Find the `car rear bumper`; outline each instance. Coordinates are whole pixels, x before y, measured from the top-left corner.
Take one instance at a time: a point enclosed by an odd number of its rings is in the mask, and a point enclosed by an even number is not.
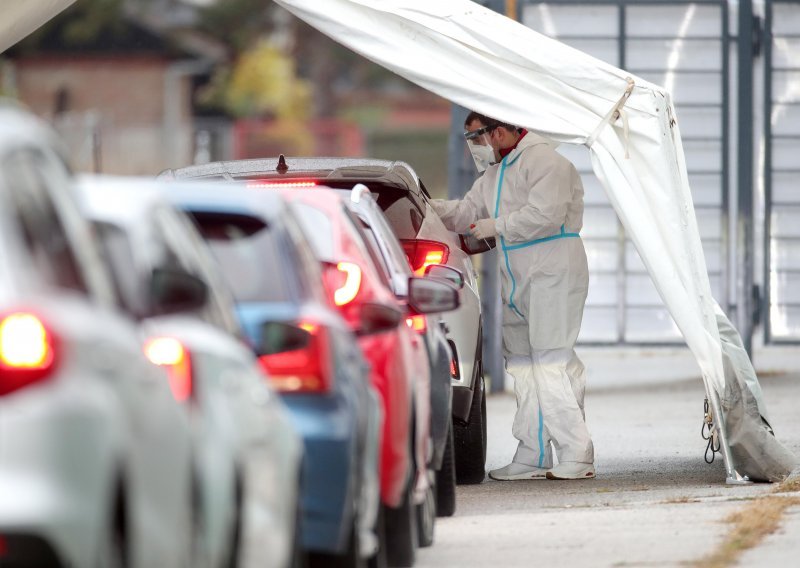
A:
[[[358,427],[357,418],[344,401],[335,396],[323,397],[316,395],[290,395],[283,398],[290,411],[295,429],[302,435],[305,449],[301,495],[302,526],[302,545],[305,550],[335,554],[344,551],[352,524],[355,485],[354,480],[359,477],[357,470]]]
[[[0,398],[0,535],[6,538],[7,557],[0,556],[0,565],[56,565],[88,566],[94,564],[102,518],[109,495],[113,431],[105,415],[109,410],[99,397],[58,388],[45,387]]]

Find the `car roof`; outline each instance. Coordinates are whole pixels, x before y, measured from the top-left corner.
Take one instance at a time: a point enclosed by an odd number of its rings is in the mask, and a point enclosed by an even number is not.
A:
[[[370,180],[389,184],[419,192],[419,178],[411,166],[405,162],[367,158],[309,157],[286,157],[285,162],[288,169],[284,174],[277,171],[279,158],[266,158],[215,162],[164,171],[159,177],[176,179],[195,178],[212,178],[232,180],[244,178],[263,177],[271,180],[304,178],[323,179],[342,182],[353,181],[353,183]]]
[[[188,178],[172,182],[166,182],[166,192],[170,200],[184,210],[197,211],[243,213],[254,215],[267,222],[278,222],[286,209],[286,202],[276,191],[253,188],[246,188],[243,184],[194,180]]]
[[[89,217],[112,221],[118,224],[125,226],[138,222],[141,217],[148,214],[155,206],[169,203],[158,188],[164,183],[155,183],[151,178],[122,177],[98,175],[79,175],[76,179],[76,185],[79,191],[84,209],[89,213]]]
[[[16,148],[27,145],[37,147],[45,146],[54,151],[64,159],[65,154],[63,144],[45,122],[32,114],[14,101],[0,97],[0,155],[12,148]]]

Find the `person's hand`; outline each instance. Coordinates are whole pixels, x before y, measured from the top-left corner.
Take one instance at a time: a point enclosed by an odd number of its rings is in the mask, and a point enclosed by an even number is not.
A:
[[[497,231],[495,227],[495,220],[487,218],[476,221],[474,224],[470,225],[470,234],[478,239],[486,239],[494,237],[497,235]]]

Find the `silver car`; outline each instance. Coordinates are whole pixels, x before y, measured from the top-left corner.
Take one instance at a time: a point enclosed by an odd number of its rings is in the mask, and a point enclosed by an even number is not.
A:
[[[454,424],[456,471],[459,483],[481,483],[485,477],[486,435],[485,393],[482,364],[482,333],[481,306],[476,274],[462,236],[448,231],[429,203],[430,196],[414,170],[404,162],[358,158],[285,158],[274,158],[218,162],[164,171],[160,177],[172,179],[197,178],[223,180],[267,181],[272,185],[279,183],[311,185],[318,184],[337,189],[351,189],[357,182],[367,186],[386,216],[395,234],[399,238],[414,273],[422,276],[430,265],[441,264],[455,268],[463,274],[465,283],[460,292],[460,308],[442,315],[456,352],[457,372],[451,382],[453,389],[452,409]]]
[[[142,351],[137,324],[114,307],[113,288],[94,241],[72,195],[72,179],[50,130],[30,115],[0,102],[0,516],[1,564],[13,566],[93,566],[186,567],[192,564],[191,438],[187,417],[173,399],[165,373],[147,360]]]
[[[95,177],[81,179],[79,184],[88,216],[93,220],[115,274],[123,308],[141,321],[146,349],[154,362],[168,368],[174,393],[192,418],[200,493],[201,554],[208,566],[250,566],[285,567],[299,554],[298,511],[302,441],[291,424],[287,409],[269,385],[237,322],[233,297],[223,282],[220,268],[190,220],[163,197],[161,184],[149,179]],[[182,295],[188,310],[164,315],[152,309],[152,297],[171,279],[178,279],[186,285]],[[205,300],[192,307],[192,296],[199,295]]]

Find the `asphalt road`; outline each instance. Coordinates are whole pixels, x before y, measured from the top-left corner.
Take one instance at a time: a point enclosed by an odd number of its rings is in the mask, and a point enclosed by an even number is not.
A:
[[[438,520],[434,547],[419,551],[418,567],[513,566],[675,566],[694,561],[711,552],[730,527],[722,521],[748,499],[771,491],[771,484],[727,486],[721,454],[711,466],[704,462],[705,443],[700,437],[704,392],[700,379],[691,381],[639,388],[630,387],[589,391],[586,402],[587,421],[595,444],[597,479],[578,481],[533,481],[499,482],[487,479],[481,486],[459,486],[456,516]],[[777,436],[800,456],[800,414],[797,410],[800,397],[800,376],[777,376],[761,378],[765,399]],[[487,469],[503,466],[512,458],[517,443],[510,434],[515,404],[513,394],[499,394],[488,398],[489,438]],[[757,548],[748,554],[748,565],[759,565],[758,558],[787,559],[783,565],[794,565],[800,555],[800,541],[789,537],[766,542],[763,554]]]

